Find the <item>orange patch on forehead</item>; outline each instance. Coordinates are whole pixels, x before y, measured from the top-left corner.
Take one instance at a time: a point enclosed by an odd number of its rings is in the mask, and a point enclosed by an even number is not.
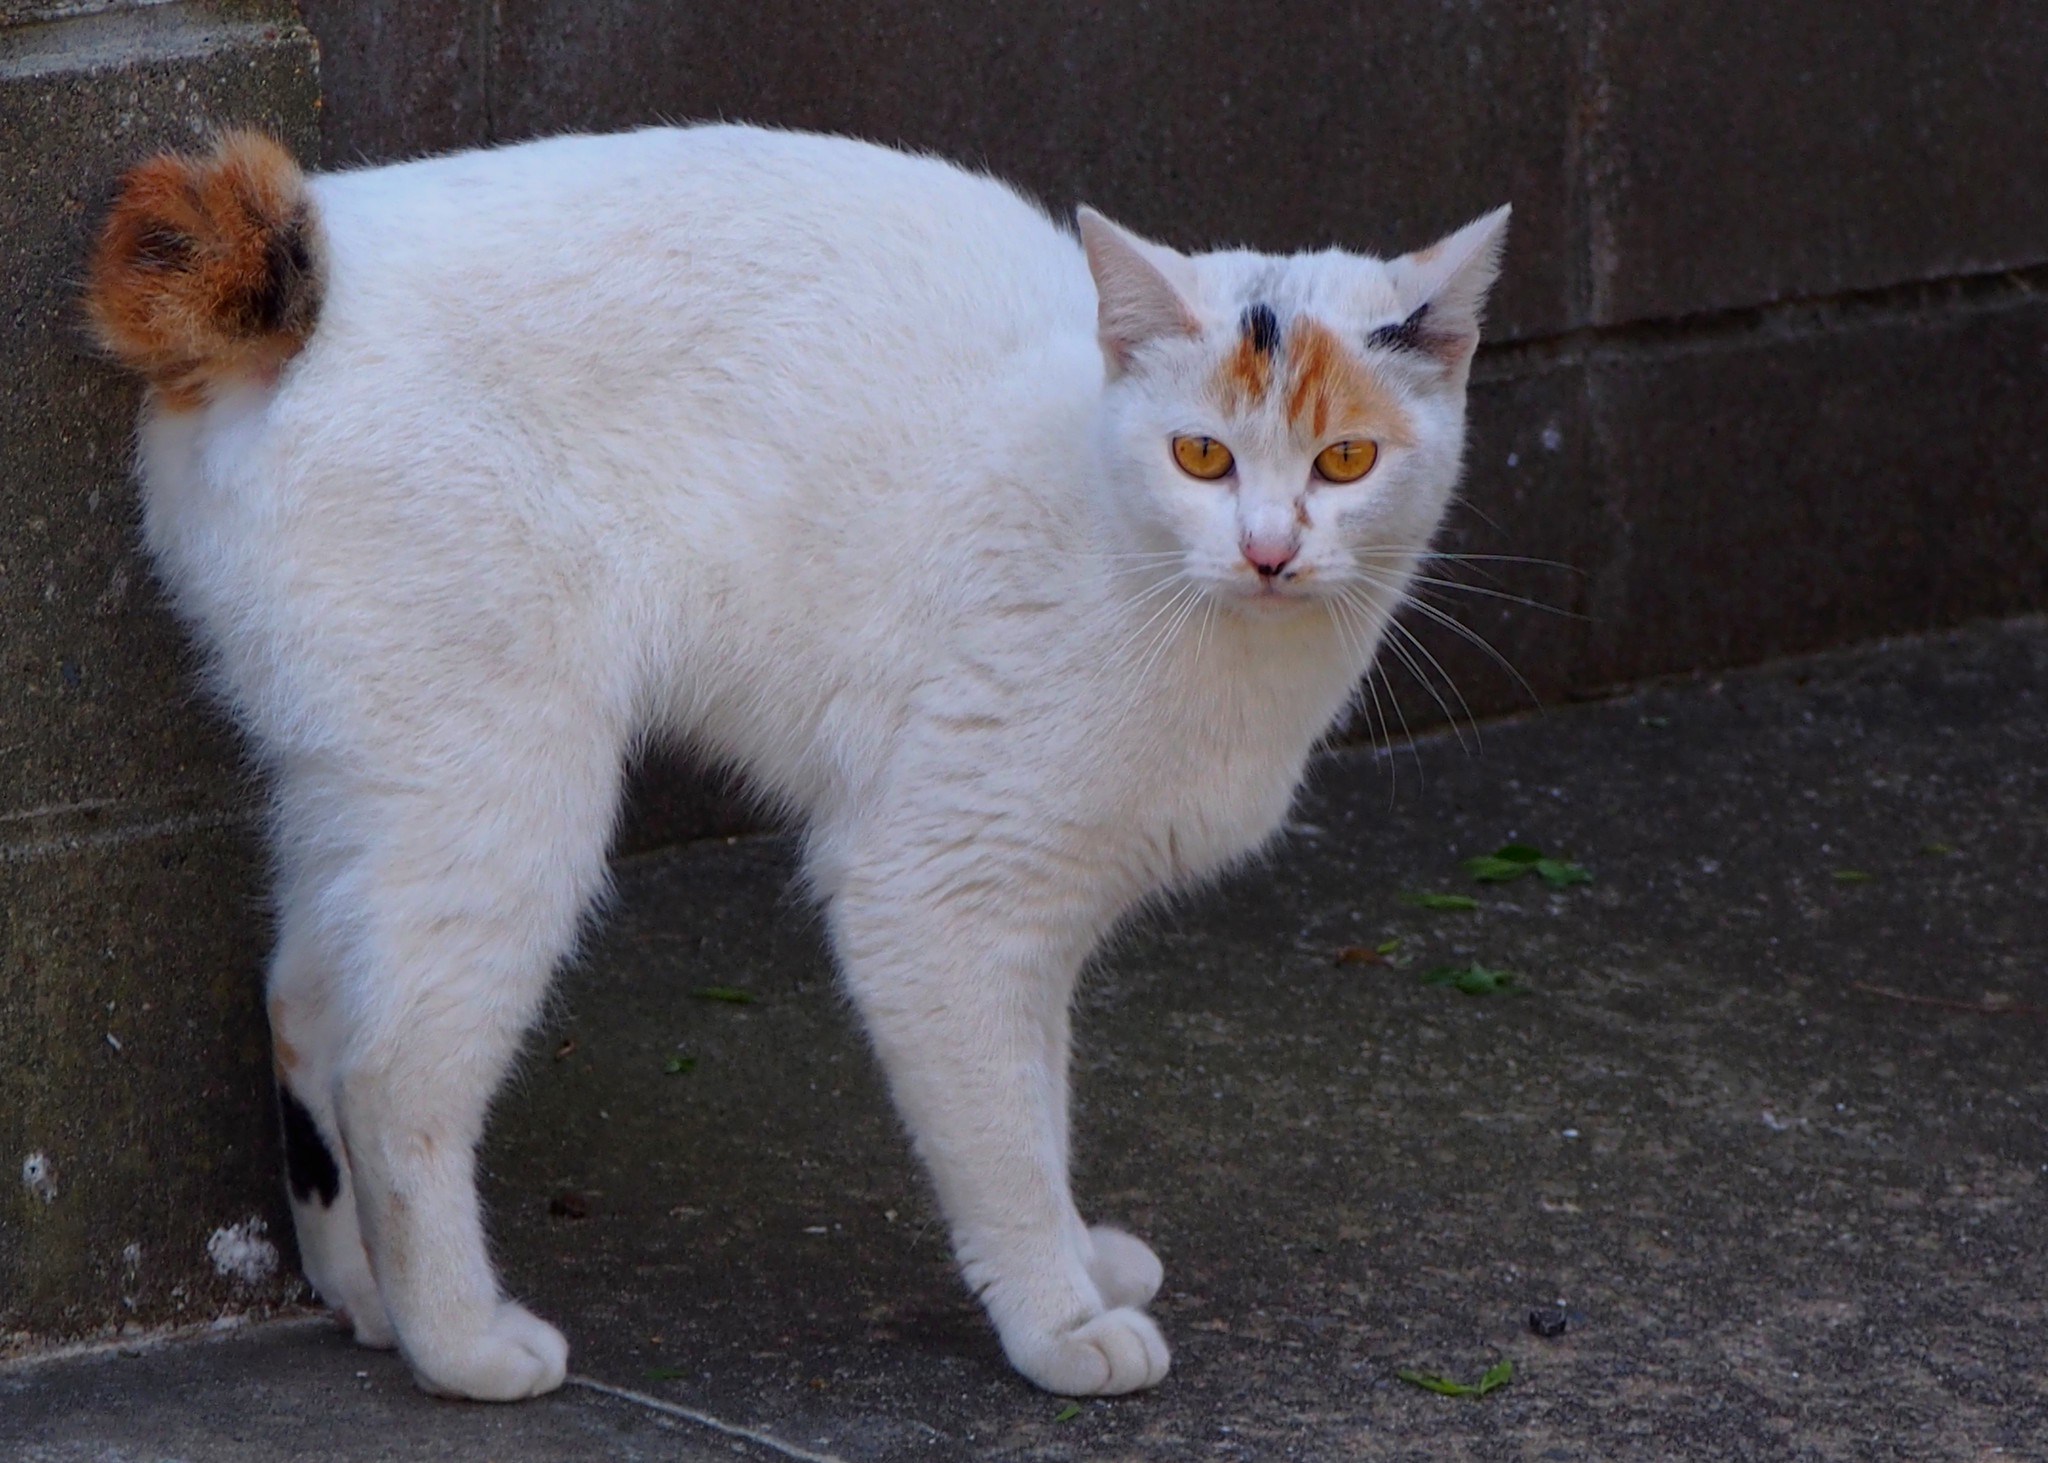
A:
[[[1216,380],[1217,393],[1229,410],[1240,410],[1263,400],[1272,386],[1273,360],[1270,352],[1259,349],[1248,334],[1241,337],[1236,347],[1224,361]]]
[[[1385,444],[1411,446],[1413,437],[1407,416],[1395,397],[1331,331],[1313,320],[1301,319],[1290,324],[1287,343],[1287,418],[1297,431],[1319,438],[1334,429],[1355,430]]]
[[[1247,306],[1240,317],[1238,344],[1222,365],[1215,382],[1216,393],[1227,410],[1240,410],[1264,399],[1272,387],[1275,358],[1280,348],[1280,328],[1275,312],[1263,302]]]

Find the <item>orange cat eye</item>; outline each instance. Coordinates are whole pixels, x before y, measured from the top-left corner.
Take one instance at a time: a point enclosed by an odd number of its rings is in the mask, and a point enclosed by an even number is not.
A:
[[[1320,478],[1333,483],[1349,483],[1359,480],[1372,470],[1377,461],[1378,445],[1370,440],[1348,440],[1333,444],[1319,453],[1314,462],[1314,470]]]
[[[1177,436],[1172,439],[1172,450],[1175,461],[1182,471],[1197,479],[1208,481],[1221,479],[1234,469],[1234,457],[1223,444],[1207,436]]]

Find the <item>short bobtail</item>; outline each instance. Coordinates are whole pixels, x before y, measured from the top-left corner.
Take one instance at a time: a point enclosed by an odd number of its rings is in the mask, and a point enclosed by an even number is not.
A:
[[[138,165],[125,177],[93,251],[84,301],[97,340],[117,360],[143,375],[172,409],[197,408],[225,384],[269,378],[301,349],[318,321],[323,289],[321,250],[314,210],[302,170],[282,144],[257,132],[225,132],[206,155],[165,154]]]

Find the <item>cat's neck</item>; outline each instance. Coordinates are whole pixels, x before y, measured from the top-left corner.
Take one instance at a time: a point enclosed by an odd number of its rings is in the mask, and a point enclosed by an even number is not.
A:
[[[1311,737],[1347,700],[1368,667],[1377,634],[1352,611],[1318,602],[1248,608],[1212,598],[1207,591],[1173,574],[1120,574],[1120,604],[1105,670],[1123,684],[1125,697],[1135,704],[1178,707],[1177,715],[1236,723],[1300,723]]]

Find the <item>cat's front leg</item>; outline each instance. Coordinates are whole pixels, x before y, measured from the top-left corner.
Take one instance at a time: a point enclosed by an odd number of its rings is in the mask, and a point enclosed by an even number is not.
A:
[[[1111,1225],[1097,1225],[1089,1227],[1087,1269],[1109,1307],[1145,1307],[1163,1283],[1163,1266],[1147,1243]],[[1072,1003],[1070,979],[1041,1010],[1043,1047],[1053,1109],[1052,1130],[1059,1144],[1058,1171],[1069,1173],[1070,1125],[1069,1113]]]
[[[1066,1050],[1064,1012],[1077,967],[1091,940],[1052,932],[1036,917],[1007,922],[967,889],[889,877],[894,860],[877,860],[844,884],[833,901],[834,944],[919,1154],[932,1174],[964,1276],[988,1312],[1012,1366],[1043,1389],[1068,1396],[1124,1393],[1157,1384],[1168,1372],[1169,1352],[1154,1321],[1139,1308],[1157,1287],[1158,1262],[1141,1242],[1113,1230],[1088,1231],[1074,1207],[1069,1187],[1065,1125]]]

